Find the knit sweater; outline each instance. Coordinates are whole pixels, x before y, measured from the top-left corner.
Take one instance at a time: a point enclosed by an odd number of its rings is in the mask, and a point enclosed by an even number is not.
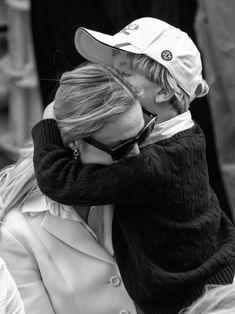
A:
[[[117,262],[125,285],[131,297],[138,303],[145,313],[155,313],[174,314],[201,295],[204,285],[209,283],[218,284],[224,284],[233,282],[235,263],[235,228],[221,209],[217,197],[209,185],[209,181],[206,160],[204,136],[198,124],[169,138],[143,148],[140,155],[133,157],[121,162],[108,166],[93,164],[83,165],[80,160],[73,160],[72,152],[64,148],[55,120],[43,120],[34,127],[32,133],[35,146],[34,161],[36,175],[39,186],[43,193],[56,201],[70,205],[86,205],[115,204],[115,210],[112,231],[113,245]]]

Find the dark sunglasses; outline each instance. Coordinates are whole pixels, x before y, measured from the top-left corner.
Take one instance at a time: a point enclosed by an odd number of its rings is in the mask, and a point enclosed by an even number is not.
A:
[[[145,125],[142,130],[138,133],[138,135],[133,138],[129,139],[125,141],[121,144],[116,147],[112,147],[112,148],[102,143],[91,137],[89,137],[83,138],[84,141],[89,144],[107,153],[112,157],[113,161],[117,161],[122,159],[126,157],[133,148],[135,144],[141,145],[147,138],[149,136],[153,129],[157,119],[157,114],[153,113],[147,109],[143,107],[142,108],[145,120]]]

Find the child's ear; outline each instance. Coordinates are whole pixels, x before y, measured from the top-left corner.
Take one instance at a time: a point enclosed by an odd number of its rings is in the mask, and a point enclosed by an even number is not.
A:
[[[154,101],[157,103],[163,103],[168,101],[172,98],[174,93],[172,92],[174,91],[167,91],[163,88],[162,88],[158,90],[155,96]]]

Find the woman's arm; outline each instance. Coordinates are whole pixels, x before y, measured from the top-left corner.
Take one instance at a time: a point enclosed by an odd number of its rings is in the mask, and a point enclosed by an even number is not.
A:
[[[32,133],[34,144],[34,165],[38,184],[42,192],[51,198],[59,202],[70,205],[88,205],[132,203],[142,199],[146,195],[147,197],[149,190],[153,184],[154,177],[150,159],[147,154],[143,153],[135,157],[130,158],[122,162],[113,164],[109,166],[94,164],[83,165],[79,159],[75,160],[73,158],[72,152],[68,150],[64,147],[56,121],[52,119],[47,119],[41,121],[34,126]]]
[[[0,255],[4,260],[15,281],[24,304],[26,314],[40,314],[44,313],[49,314],[55,314],[48,295],[42,280],[38,266],[36,261],[27,249],[23,246],[21,242],[12,235],[4,226],[0,226]]]

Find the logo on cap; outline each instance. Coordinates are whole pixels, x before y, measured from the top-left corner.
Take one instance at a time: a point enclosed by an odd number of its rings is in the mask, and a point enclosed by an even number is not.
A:
[[[126,27],[130,30],[136,30],[140,27],[136,24],[130,24]]]
[[[161,56],[163,60],[168,61],[172,60],[173,56],[171,52],[172,51],[167,50],[163,50],[165,51],[162,51]]]
[[[130,24],[123,28],[119,33],[123,33],[127,35],[131,34],[129,32],[129,31],[136,30],[138,30],[139,26],[136,24],[131,24],[130,22]]]

